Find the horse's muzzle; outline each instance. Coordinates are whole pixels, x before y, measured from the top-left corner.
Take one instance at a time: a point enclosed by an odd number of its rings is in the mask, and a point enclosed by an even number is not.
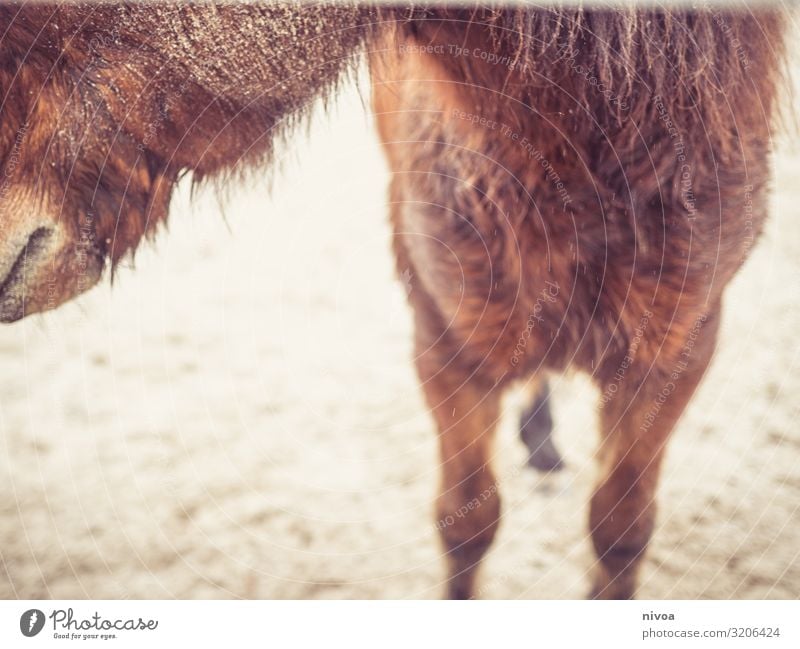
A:
[[[95,284],[102,273],[103,263],[101,258],[91,250],[82,250],[72,245],[58,226],[43,226],[39,225],[25,235],[11,238],[0,244],[0,322],[8,323],[13,322],[33,313],[49,310],[72,298]]]
[[[0,321],[11,322],[21,319],[25,314],[26,289],[35,275],[39,275],[38,270],[44,260],[54,233],[52,229],[44,227],[39,227],[29,234],[20,247],[19,242],[8,242],[5,247],[9,253],[0,258],[0,268],[5,270],[0,285]]]

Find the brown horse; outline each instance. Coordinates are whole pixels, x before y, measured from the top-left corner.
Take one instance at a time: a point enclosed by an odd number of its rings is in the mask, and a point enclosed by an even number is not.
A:
[[[590,507],[590,526],[599,566],[591,592],[598,597],[632,597],[637,570],[653,530],[658,472],[669,435],[701,379],[714,348],[723,290],[748,253],[766,213],[769,146],[781,80],[784,17],[778,11],[648,10],[404,9],[295,4],[261,6],[63,5],[0,5],[3,57],[0,67],[2,185],[0,189],[0,319],[7,322],[56,306],[90,287],[166,218],[174,182],[188,171],[196,180],[227,175],[269,160],[273,142],[301,120],[312,99],[328,96],[367,50],[379,131],[393,174],[390,205],[398,267],[412,273],[417,369],[439,433],[443,473],[437,523],[449,555],[449,596],[471,597],[476,567],[493,539],[501,513],[497,484],[488,461],[502,393],[514,381],[529,381],[533,401],[521,425],[536,467],[554,469],[561,463],[550,439],[545,373],[573,367],[587,372],[602,390],[600,476]]]

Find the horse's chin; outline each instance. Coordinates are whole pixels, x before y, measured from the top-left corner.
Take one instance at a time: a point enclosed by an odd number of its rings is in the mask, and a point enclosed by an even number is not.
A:
[[[48,228],[39,228],[30,235],[26,243],[0,260],[0,323],[12,323],[29,315],[53,309],[89,289],[101,279],[104,263],[102,256],[92,249],[77,248],[62,239],[56,231]]]

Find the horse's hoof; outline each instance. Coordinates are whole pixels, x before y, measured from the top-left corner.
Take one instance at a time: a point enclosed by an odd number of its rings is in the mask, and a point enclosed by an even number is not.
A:
[[[520,437],[529,450],[528,465],[540,471],[547,472],[554,472],[563,468],[564,463],[552,439],[553,422],[549,406],[546,383],[542,389],[533,399],[523,412],[520,421]]]
[[[474,586],[472,576],[468,574],[463,574],[451,577],[447,585],[446,599],[453,600],[467,600],[474,599]]]
[[[528,465],[542,472],[557,472],[564,468],[564,462],[550,438],[549,438],[534,450],[530,454],[527,461]]]
[[[636,580],[632,573],[617,575],[615,579],[610,579],[603,569],[598,568],[593,581],[593,585],[586,599],[595,600],[631,600],[636,598]]]
[[[469,600],[474,598],[470,589],[465,589],[457,586],[455,587],[449,587],[447,594],[447,599],[452,600]]]
[[[621,593],[605,590],[599,590],[593,587],[587,596],[587,600],[632,600],[636,599],[635,594],[627,592],[625,593]]]

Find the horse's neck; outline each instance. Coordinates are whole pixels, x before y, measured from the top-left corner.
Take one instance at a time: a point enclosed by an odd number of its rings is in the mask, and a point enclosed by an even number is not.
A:
[[[268,5],[186,5],[160,8],[155,14],[152,7],[131,18],[136,29],[148,28],[148,43],[162,54],[170,67],[175,66],[188,78],[214,96],[246,104],[275,96],[288,104],[307,97],[310,87],[324,87],[361,40],[363,28],[359,25],[363,13],[351,7],[327,7],[290,3],[276,3]]]

